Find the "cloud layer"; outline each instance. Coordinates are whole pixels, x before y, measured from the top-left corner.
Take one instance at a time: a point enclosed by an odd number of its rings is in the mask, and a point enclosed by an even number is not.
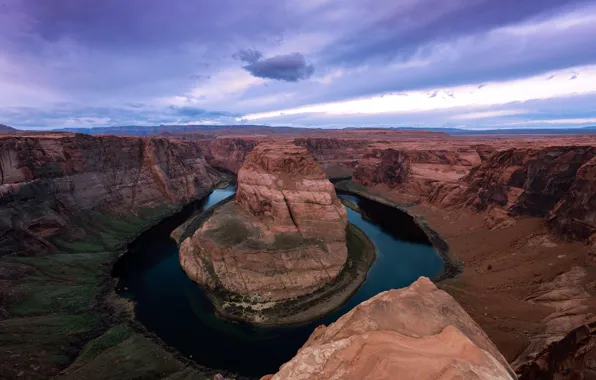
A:
[[[172,0],[168,1],[146,0],[80,2],[76,0],[5,0],[0,11],[0,123],[22,128],[59,128],[64,127],[172,123],[233,123],[248,119],[252,122],[302,126],[464,126],[470,128],[521,126],[578,126],[590,124],[595,117],[594,70],[596,63],[596,4],[591,0],[494,1],[490,0],[408,0],[396,2],[381,0],[327,0],[238,2],[231,0]]]

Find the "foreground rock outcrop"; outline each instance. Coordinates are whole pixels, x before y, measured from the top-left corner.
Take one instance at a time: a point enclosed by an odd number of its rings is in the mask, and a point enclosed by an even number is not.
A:
[[[180,263],[189,277],[212,291],[214,301],[222,313],[261,323],[295,322],[303,318],[288,312],[287,318],[280,318],[273,309],[288,309],[283,303],[287,301],[294,303],[302,297],[309,299],[325,286],[327,295],[334,290],[334,285],[343,290],[338,301],[329,302],[316,313],[322,313],[338,306],[364,279],[367,267],[355,274],[348,273],[359,265],[353,261],[347,268],[348,250],[346,243],[347,212],[335,194],[334,187],[306,149],[292,144],[262,143],[249,153],[238,175],[238,186],[235,199],[220,207],[194,231],[180,234],[185,237],[180,246]],[[359,280],[352,282],[354,274]]]
[[[422,277],[407,288],[384,292],[361,304],[329,326],[319,326],[293,359],[282,366],[277,374],[263,377],[268,380],[304,379],[315,380],[342,379],[349,380],[373,379],[377,380],[392,379],[514,379],[515,375],[494,345],[457,302],[445,292],[438,290],[429,279]]]

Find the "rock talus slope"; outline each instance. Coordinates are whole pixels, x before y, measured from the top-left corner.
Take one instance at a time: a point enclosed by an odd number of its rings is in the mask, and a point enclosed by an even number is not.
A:
[[[262,380],[320,380],[341,379],[346,380],[433,379],[515,379],[512,370],[491,341],[455,300],[446,293],[437,289],[429,279],[422,277],[407,288],[384,292],[362,303],[328,327],[319,326],[293,359],[282,366],[277,374],[265,376]]]
[[[341,272],[347,259],[346,233],[347,213],[335,193],[334,188],[307,150],[291,144],[262,143],[249,153],[238,175],[238,185],[235,200],[218,208],[200,227],[181,243],[180,252],[181,265],[190,278],[201,285],[230,293],[227,298],[247,298],[251,304],[281,301],[309,294],[335,279]]]

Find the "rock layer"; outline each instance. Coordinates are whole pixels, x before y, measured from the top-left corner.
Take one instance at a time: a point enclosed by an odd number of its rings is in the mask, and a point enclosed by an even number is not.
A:
[[[434,286],[429,279],[422,277],[407,288],[384,292],[362,303],[328,327],[319,326],[293,359],[282,366],[277,374],[263,377],[268,380],[303,379],[315,380],[340,379],[349,380],[373,379],[377,380],[390,379],[515,379],[512,371],[494,345],[454,299]]]
[[[117,213],[133,213],[142,208],[151,208],[164,205],[179,206],[205,195],[217,180],[217,175],[206,163],[197,144],[190,142],[173,142],[166,139],[84,135],[78,134],[37,134],[39,135],[0,136],[0,237],[2,253],[26,252],[37,253],[41,250],[51,250],[53,246],[49,240],[52,236],[65,233],[72,238],[80,238],[83,232],[69,222],[78,214],[94,210],[111,211]]]
[[[273,228],[281,232],[298,232],[303,238],[316,238],[332,241],[345,241],[345,230],[347,223],[347,214],[342,204],[336,196],[334,187],[326,178],[324,173],[306,149],[290,144],[281,145],[262,143],[249,154],[239,173],[236,201],[255,216],[262,216],[274,219]]]
[[[346,242],[347,213],[335,193],[333,185],[327,180],[323,172],[305,148],[289,144],[262,143],[249,153],[238,175],[238,186],[235,200],[221,206],[188,237],[180,245],[180,262],[187,275],[196,282],[219,293],[218,298],[222,311],[234,301],[236,306],[241,299],[242,306],[254,312],[270,308],[277,302],[284,301],[311,294],[337,278],[346,263],[348,252]],[[259,312],[251,320],[259,322],[265,317]]]
[[[385,186],[389,192],[399,193],[397,197],[405,203],[412,202],[430,203],[444,208],[467,207],[486,213],[486,223],[492,228],[502,228],[514,224],[513,216],[530,216],[547,218],[549,226],[557,233],[571,240],[587,240],[596,232],[596,149],[592,146],[547,146],[535,148],[514,148],[498,151],[488,157],[484,146],[471,146],[469,150],[399,150],[387,145],[372,146],[357,165],[354,174],[354,181],[365,186]]]

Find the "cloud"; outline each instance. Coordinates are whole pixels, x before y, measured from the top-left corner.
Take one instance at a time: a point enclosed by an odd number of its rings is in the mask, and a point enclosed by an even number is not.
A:
[[[512,122],[505,123],[504,125],[509,126],[519,125],[536,124],[545,124],[568,125],[591,125],[596,124],[596,117],[591,118],[575,118],[553,119],[541,119],[527,120]]]
[[[233,58],[245,62],[252,64],[259,60],[259,59],[263,57],[263,54],[259,51],[255,49],[249,49],[244,49],[240,50],[233,55]]]
[[[506,116],[516,115],[528,113],[530,111],[521,109],[522,110],[508,110],[486,111],[469,113],[456,115],[452,117],[452,119],[461,120],[471,120],[489,118],[493,118],[497,117]]]
[[[595,116],[580,114],[593,110],[593,102],[578,107],[565,100],[585,93],[584,74],[565,70],[596,65],[596,5],[593,0],[492,1],[488,0],[417,0],[397,1],[375,0],[266,0],[239,3],[235,0],[171,0],[167,2],[140,0],[108,0],[85,2],[78,0],[8,0],[0,11],[0,120],[18,126],[54,127],[64,123],[152,124],[207,120],[229,122],[235,115],[251,115],[316,106],[321,112],[297,113],[272,120],[315,124],[370,123],[373,118],[383,125],[392,125],[400,115],[399,123],[411,121],[418,125],[447,125],[455,114],[493,112],[495,103],[545,101],[538,96],[500,88],[487,91],[496,84],[542,75],[545,82],[550,73],[564,71],[564,75],[551,79],[550,95],[558,87],[548,105],[540,113],[524,116],[542,119],[563,117],[552,108],[561,105],[560,114],[573,107],[576,119]],[[363,120],[350,113],[341,114],[327,112],[349,106],[365,110]],[[476,101],[461,89],[473,85],[482,92]],[[472,119],[470,123],[491,122],[500,117]],[[452,109],[443,119],[429,115]],[[426,121],[410,115],[428,112]],[[419,93],[426,93],[425,99],[418,99]]]
[[[279,80],[293,82],[310,78],[313,74],[315,69],[313,65],[307,63],[303,55],[297,52],[291,54],[274,56],[269,58],[256,61],[248,65],[244,66],[244,69],[251,73],[254,76],[262,78]]]
[[[380,95],[337,102],[316,104],[308,106],[245,115],[242,119],[257,120],[278,117],[282,115],[313,114],[349,115],[356,114],[407,113],[468,107],[483,107],[535,100],[542,100],[552,98],[561,98],[584,94],[596,94],[596,65],[586,67],[574,68],[572,72],[582,72],[582,82],[567,80],[569,70],[553,72],[557,76],[550,80],[545,80],[544,75],[522,78],[510,81],[490,82],[488,87],[478,88],[478,84],[432,89],[434,97],[429,97],[428,91],[408,91],[405,98],[402,94]]]

